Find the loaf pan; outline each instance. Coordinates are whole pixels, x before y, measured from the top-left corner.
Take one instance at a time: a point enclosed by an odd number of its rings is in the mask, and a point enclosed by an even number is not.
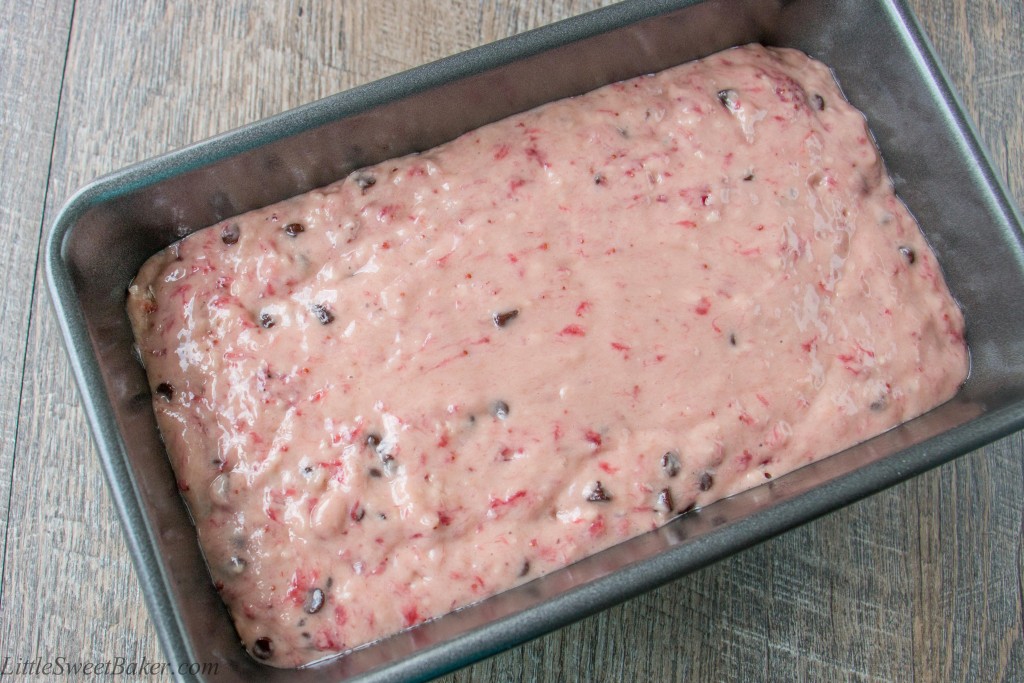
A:
[[[1021,221],[918,24],[899,0],[717,0],[706,2],[636,0],[577,17],[371,83],[122,170],[92,183],[71,198],[55,220],[46,245],[47,282],[106,476],[159,638],[169,661],[218,663],[217,681],[421,680],[452,670],[580,619],[952,459],[1024,426],[1024,309],[1017,299],[1024,286]],[[754,41],[800,49],[831,66],[849,100],[866,114],[900,197],[919,220],[965,313],[973,363],[969,379],[956,399],[883,435],[754,489],[677,518],[667,525],[510,591],[338,658],[297,670],[276,670],[247,656],[209,577],[157,431],[145,374],[133,355],[131,330],[124,309],[126,286],[148,256],[197,229],[335,181],[358,167],[437,145],[475,127],[546,102]]]

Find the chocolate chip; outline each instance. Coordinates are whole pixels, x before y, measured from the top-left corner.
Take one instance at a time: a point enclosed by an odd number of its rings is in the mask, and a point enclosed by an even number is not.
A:
[[[590,493],[586,496],[586,500],[592,502],[607,502],[611,500],[611,496],[606,492],[600,481],[596,481]]]
[[[916,253],[913,248],[906,246],[900,246],[898,249],[899,252],[907,262],[909,265],[913,265],[916,261]]]
[[[163,382],[158,384],[155,390],[157,394],[161,396],[164,400],[168,401],[172,400],[174,393],[174,388],[169,382]]]
[[[722,105],[729,111],[734,112],[738,110],[739,108],[738,94],[733,89],[725,89],[718,92],[717,96]]]
[[[730,345],[735,346],[737,345],[737,342],[736,337],[734,333],[730,333],[729,338]]]
[[[390,472],[390,464],[394,459],[392,455],[383,449],[381,436],[377,433],[371,433],[366,436],[365,442],[367,446],[375,451],[379,457],[380,460],[387,468]],[[370,472],[370,476],[375,477],[381,476],[381,472],[375,468],[371,468]]]
[[[670,478],[672,478],[678,475],[681,469],[681,464],[679,454],[674,451],[668,451],[661,457],[661,466],[666,475]]]
[[[312,312],[314,313],[321,324],[326,325],[330,323],[335,319],[333,313],[325,306],[321,304],[314,304],[311,308]]]
[[[660,510],[667,513],[673,512],[674,508],[674,501],[670,489],[666,488],[660,491],[658,495],[657,504]]]
[[[493,321],[496,326],[500,328],[504,327],[519,315],[519,309],[512,309],[507,311],[495,313],[493,315]]]
[[[304,606],[305,612],[309,614],[315,614],[322,608],[325,602],[325,594],[320,588],[316,587],[310,590],[307,595]]]
[[[240,229],[237,223],[231,223],[223,228],[221,232],[221,240],[226,245],[232,245],[237,243],[240,235]]]
[[[508,418],[510,411],[509,405],[505,402],[500,400],[494,403],[492,407],[492,412],[495,417],[501,420],[504,420]]]
[[[264,312],[259,315],[259,322],[262,328],[268,329],[274,326],[275,322],[271,315],[268,313]]]
[[[530,564],[529,560],[524,560],[521,568],[519,573],[519,577],[525,576],[529,573],[530,569]]]
[[[372,174],[361,173],[355,176],[354,181],[359,188],[365,192],[369,188],[376,184],[376,179]]]
[[[811,99],[811,103],[813,108],[818,111],[824,111],[825,107],[825,101],[822,96],[818,94],[814,94]]]
[[[714,482],[713,476],[709,472],[705,471],[700,476],[698,484],[699,491],[707,491],[713,486]]]
[[[272,640],[268,637],[264,636],[256,639],[252,648],[252,654],[256,657],[263,660],[270,659],[273,655],[273,649]]]

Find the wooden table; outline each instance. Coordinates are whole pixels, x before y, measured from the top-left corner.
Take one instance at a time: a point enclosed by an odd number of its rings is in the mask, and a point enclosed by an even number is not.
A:
[[[163,659],[108,497],[38,267],[40,240],[60,205],[76,188],[102,173],[403,69],[605,4],[600,0],[381,0],[193,2],[189,0],[13,0],[0,5],[0,271],[6,277],[0,301],[0,516],[3,557],[0,590],[0,658],[142,659]],[[911,481],[630,602],[451,676],[460,681],[852,680],[1023,681],[1024,444],[1019,433]],[[1019,204],[1024,192],[1024,9],[1019,0],[911,0]]]

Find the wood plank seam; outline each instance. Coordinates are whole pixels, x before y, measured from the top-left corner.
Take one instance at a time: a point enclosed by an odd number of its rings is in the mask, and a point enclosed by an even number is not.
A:
[[[65,45],[65,52],[57,94],[57,101],[53,117],[50,151],[40,208],[40,221],[36,243],[36,256],[32,270],[28,306],[31,311],[36,301],[38,290],[36,285],[40,266],[40,253],[49,217],[46,210],[50,189],[56,145],[59,119],[73,31],[77,0],[73,0]],[[31,316],[24,331],[25,341],[21,362],[20,376],[21,380],[15,405],[13,432],[12,455],[7,499],[5,503],[5,517],[8,521],[4,528],[3,542],[0,546],[0,611],[3,607],[4,581],[7,554],[7,542],[10,529],[10,511],[13,498],[15,463],[17,459],[21,422],[21,412],[25,391],[25,374],[28,360],[32,326],[34,322]]]

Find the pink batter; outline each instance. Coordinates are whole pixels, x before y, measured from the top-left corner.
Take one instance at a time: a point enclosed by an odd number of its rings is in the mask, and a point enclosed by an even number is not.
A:
[[[156,416],[218,588],[250,653],[277,666],[294,666],[340,652],[448,612],[660,525],[676,514],[757,485],[870,437],[951,398],[968,372],[962,317],[917,226],[894,195],[861,115],[846,103],[827,69],[797,52],[750,46],[550,104],[474,131],[436,149],[364,169],[335,184],[197,232],[148,260],[130,289],[128,307],[154,393]]]

